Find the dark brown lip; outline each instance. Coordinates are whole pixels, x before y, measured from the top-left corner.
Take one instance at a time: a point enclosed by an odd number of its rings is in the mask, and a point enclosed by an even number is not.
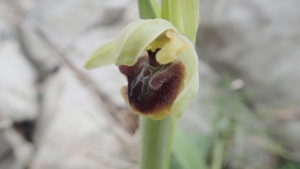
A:
[[[183,64],[179,61],[175,61],[171,63],[164,65],[160,65],[156,60],[155,55],[160,50],[154,51],[156,52],[148,51],[148,56],[140,57],[137,61],[133,66],[129,66],[123,65],[119,67],[120,71],[126,76],[128,81],[127,94],[128,101],[130,105],[135,109],[143,114],[152,114],[162,109],[170,109],[170,108],[178,95],[183,85],[185,74],[185,69]]]

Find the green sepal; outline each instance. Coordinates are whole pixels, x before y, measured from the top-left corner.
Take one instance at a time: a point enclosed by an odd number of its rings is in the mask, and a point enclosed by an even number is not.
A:
[[[115,50],[115,38],[107,42],[102,45],[96,49],[97,50],[93,52],[84,65],[85,68],[90,70],[93,69],[103,66],[108,66],[106,65],[114,64],[117,56]]]
[[[177,97],[171,109],[171,113],[172,117],[176,119],[180,117],[185,112],[188,107],[191,100],[197,95],[199,87],[198,63],[198,57],[196,52],[193,46],[192,42],[191,42],[184,36],[180,35],[181,38],[185,40],[189,47],[184,51],[182,52],[178,58],[185,66],[186,70],[186,76],[183,89]]]

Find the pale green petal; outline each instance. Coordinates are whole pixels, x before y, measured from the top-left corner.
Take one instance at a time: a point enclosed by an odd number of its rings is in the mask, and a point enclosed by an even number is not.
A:
[[[173,30],[177,32],[176,28],[169,22],[165,20],[161,19],[155,19],[151,20],[139,20],[127,26],[123,32],[117,37],[116,43],[116,47],[117,57],[116,64],[117,66],[124,65],[133,65],[136,61],[138,57],[140,57],[143,52],[149,44],[153,41],[160,35],[167,30]]]
[[[198,92],[199,85],[198,66],[198,57],[196,52],[193,46],[192,42],[191,42],[185,37],[181,35],[180,36],[181,38],[186,41],[189,45],[188,49],[182,52],[180,56],[177,58],[185,65],[186,71],[186,77],[184,82],[184,86],[181,92],[176,99],[171,109],[172,117],[174,118],[178,118],[183,114],[181,113],[185,112],[191,100],[195,97]]]
[[[140,19],[136,21],[127,25],[121,32],[117,37],[116,44],[115,42],[116,47],[116,51],[120,51],[122,47],[122,46],[132,33],[134,33],[135,29],[139,26],[145,23],[146,20]]]
[[[114,64],[117,56],[115,50],[115,39],[117,38],[115,38],[111,40],[102,45],[98,48],[92,54],[86,62],[84,66],[87,69],[94,69],[103,66]]]
[[[161,49],[157,54],[156,57],[157,61],[161,64],[166,64],[171,62],[177,58],[187,47],[188,49],[188,44],[181,38],[180,38],[178,33],[170,30],[169,29],[166,33],[166,38],[168,38],[168,42],[164,44],[164,45]]]
[[[183,34],[187,37],[194,43],[195,43],[196,37],[196,33],[198,28],[199,20],[199,0],[162,0],[162,18],[168,20],[177,28],[179,32]]]

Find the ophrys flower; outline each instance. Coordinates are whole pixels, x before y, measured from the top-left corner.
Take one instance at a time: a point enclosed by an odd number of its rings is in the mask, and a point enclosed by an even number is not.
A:
[[[128,25],[124,29],[118,36],[99,47],[92,55],[85,64],[85,68],[92,69],[111,64],[116,64],[122,73],[127,76],[128,86],[121,87],[121,93],[124,99],[134,112],[141,115],[147,116],[155,120],[163,119],[171,113],[174,118],[178,118],[187,108],[191,99],[195,96],[198,90],[198,58],[192,43],[183,35],[181,35],[171,23],[162,19],[155,19],[151,20],[139,20]]]

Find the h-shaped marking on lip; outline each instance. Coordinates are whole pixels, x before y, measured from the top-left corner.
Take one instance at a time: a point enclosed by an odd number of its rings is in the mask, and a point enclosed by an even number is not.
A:
[[[141,92],[137,99],[140,101],[141,101],[143,95],[145,95],[149,93],[149,82],[150,78],[153,74],[155,71],[159,71],[159,70],[163,69],[164,65],[163,65],[156,67],[151,66],[148,62],[145,62],[143,67],[141,71],[138,76],[134,78],[131,84],[130,96],[133,96],[133,90],[137,85],[140,82],[142,82],[142,87]],[[144,73],[147,69],[150,73],[149,75],[145,76],[144,77]]]

